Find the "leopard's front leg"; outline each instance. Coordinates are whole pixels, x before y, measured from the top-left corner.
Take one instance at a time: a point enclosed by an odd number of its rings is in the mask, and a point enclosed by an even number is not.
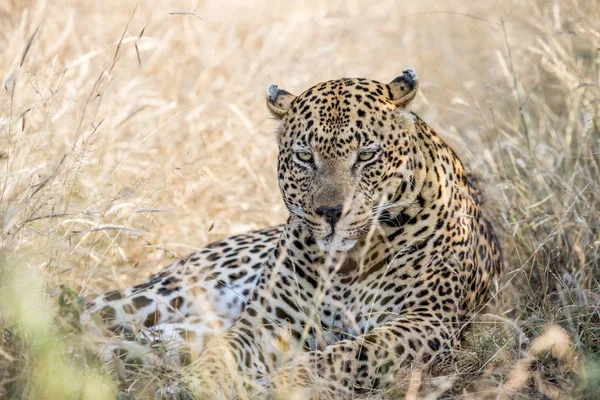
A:
[[[310,385],[312,393],[318,393],[320,398],[344,398],[363,391],[382,388],[393,380],[404,379],[409,380],[411,368],[425,369],[434,361],[450,355],[456,340],[456,327],[444,323],[439,319],[428,313],[408,313],[352,340],[343,340],[327,347],[322,351],[303,353],[287,367],[281,371],[277,382],[281,385],[298,384],[302,386]],[[301,373],[296,379],[290,376],[295,373]]]

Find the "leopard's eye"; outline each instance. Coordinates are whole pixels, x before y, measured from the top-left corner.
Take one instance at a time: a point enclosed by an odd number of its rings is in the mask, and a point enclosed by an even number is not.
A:
[[[298,159],[304,162],[309,163],[313,162],[313,155],[309,152],[304,152],[300,151],[302,152],[296,152],[296,157],[297,155]]]
[[[377,153],[373,151],[368,151],[370,152],[363,152],[359,153],[358,158],[359,161],[364,162],[369,161],[373,159]]]

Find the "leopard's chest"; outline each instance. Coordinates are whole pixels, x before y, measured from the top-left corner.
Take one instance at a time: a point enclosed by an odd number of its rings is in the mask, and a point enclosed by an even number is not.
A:
[[[393,307],[397,297],[388,282],[385,286],[372,281],[360,283],[355,281],[350,284],[342,284],[334,285],[324,294],[316,307],[318,311],[315,320],[315,328],[311,339],[309,343],[311,348],[317,349],[344,339],[352,339],[373,329],[396,317],[401,310],[397,310]]]

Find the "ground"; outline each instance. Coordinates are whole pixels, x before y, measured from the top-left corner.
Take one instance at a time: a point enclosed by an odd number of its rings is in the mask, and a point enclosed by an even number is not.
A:
[[[0,295],[2,342],[0,349],[0,398],[109,398],[119,392],[143,399],[178,373],[167,365],[131,368],[94,363],[82,349],[93,347],[70,327],[80,297],[88,298],[109,288],[130,286],[194,249],[225,236],[282,222],[286,214],[277,188],[275,126],[264,105],[264,92],[272,82],[295,94],[317,82],[351,75],[388,82],[410,66],[421,76],[421,92],[410,107],[429,123],[477,174],[488,201],[485,205],[503,244],[507,274],[495,306],[466,333],[459,359],[452,366],[440,366],[449,379],[398,385],[435,391],[450,385],[453,396],[475,398],[490,396],[598,397],[600,382],[600,94],[599,84],[600,11],[592,2],[531,0],[477,3],[468,1],[372,2],[235,2],[224,8],[221,2],[129,1],[59,1],[7,0],[0,5],[0,216]],[[73,357],[62,356],[71,348]]]

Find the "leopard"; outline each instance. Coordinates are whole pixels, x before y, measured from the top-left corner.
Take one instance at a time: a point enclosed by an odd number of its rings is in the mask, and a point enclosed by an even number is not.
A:
[[[412,68],[387,84],[363,78],[344,78],[318,83],[297,96],[274,85],[268,87],[265,104],[276,122],[278,183],[288,217],[284,224],[218,241],[177,261],[139,285],[101,295],[87,303],[86,315],[100,315],[106,331],[149,332],[145,336],[168,337],[192,349],[180,386],[198,398],[263,398],[274,390],[298,390],[309,398],[345,398],[385,388],[393,382],[410,377],[411,371],[431,369],[432,365],[452,358],[467,323],[495,297],[502,274],[502,251],[493,227],[484,214],[484,201],[480,186],[451,147],[409,107],[418,93],[419,79]]]

